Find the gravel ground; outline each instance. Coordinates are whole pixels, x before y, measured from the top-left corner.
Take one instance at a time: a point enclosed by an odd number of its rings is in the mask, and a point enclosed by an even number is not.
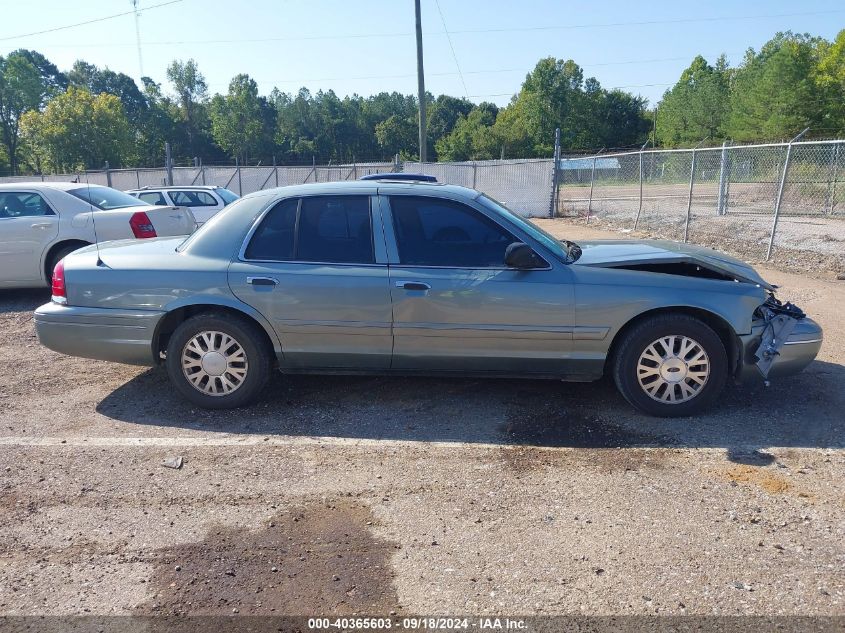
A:
[[[803,374],[765,388],[729,389],[719,405],[705,416],[678,420],[653,420],[633,412],[609,384],[339,377],[275,377],[261,403],[240,412],[209,412],[190,408],[173,393],[161,371],[63,357],[37,346],[30,311],[48,298],[45,291],[0,292],[0,353],[8,368],[0,377],[0,614],[389,614],[722,614],[845,615],[845,354],[845,283],[764,269],[763,273],[826,328],[821,357]],[[575,239],[609,235],[553,219],[542,224]],[[161,467],[163,458],[182,456],[181,470]]]

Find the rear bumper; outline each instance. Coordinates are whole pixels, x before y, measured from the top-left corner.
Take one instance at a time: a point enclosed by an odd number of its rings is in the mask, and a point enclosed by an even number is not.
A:
[[[821,347],[823,336],[822,328],[810,318],[804,318],[798,322],[781,348],[769,372],[768,379],[792,375],[800,372],[815,359]],[[756,365],[755,352],[760,343],[762,333],[766,326],[762,324],[755,324],[751,334],[740,337],[742,349],[741,365],[738,378],[743,382],[759,381],[763,379]]]
[[[129,364],[151,366],[155,364],[152,344],[157,324],[165,313],[158,311],[130,310],[68,306],[48,303],[36,309],[34,317],[39,342],[50,349],[68,355]]]

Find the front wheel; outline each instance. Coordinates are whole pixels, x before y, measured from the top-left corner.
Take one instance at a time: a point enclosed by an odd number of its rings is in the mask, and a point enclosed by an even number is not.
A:
[[[258,327],[244,319],[226,314],[200,314],[187,320],[177,327],[167,344],[166,365],[169,376],[177,390],[189,401],[203,408],[216,409],[234,408],[247,405],[256,398],[268,380],[271,367],[271,357],[266,341]]]
[[[619,390],[629,403],[647,414],[664,417],[675,417],[695,414],[712,404],[722,391],[727,380],[728,362],[725,347],[718,335],[705,323],[691,316],[680,314],[664,314],[645,319],[626,333],[615,355],[613,366],[614,379]]]

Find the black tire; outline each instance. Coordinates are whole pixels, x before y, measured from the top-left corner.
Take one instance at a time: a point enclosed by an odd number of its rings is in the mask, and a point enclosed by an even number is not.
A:
[[[64,258],[71,253],[89,244],[83,243],[72,243],[59,247],[55,252],[51,253],[47,261],[46,268],[46,280],[48,285],[52,285],[52,275],[56,265]]]
[[[671,313],[658,315],[644,319],[625,332],[615,353],[612,364],[613,376],[618,389],[628,402],[638,409],[650,415],[662,417],[679,417],[693,415],[712,405],[724,388],[728,375],[728,361],[725,346],[714,330],[701,320],[688,315]],[[706,355],[709,370],[703,385],[699,386],[692,377],[681,379],[687,386],[669,384],[666,380],[661,388],[649,382],[644,386],[639,382],[638,367],[641,357],[652,344],[662,337],[686,337],[699,345]],[[674,376],[673,372],[687,376],[687,371],[703,371],[703,366],[672,359],[669,365],[645,359],[645,363],[657,370],[659,375],[644,377],[643,381],[658,381],[667,376],[670,382]],[[689,397],[686,401],[671,403],[662,400],[670,397],[680,398]],[[682,388],[695,389],[694,395],[684,395]],[[675,339],[676,354],[681,346],[680,339]],[[658,343],[657,350],[664,351],[664,345]],[[697,354],[691,351],[688,358],[692,360]],[[647,388],[654,389],[654,396],[648,394]]]
[[[189,318],[178,326],[169,339],[166,352],[166,368],[171,381],[182,396],[197,406],[208,409],[225,409],[246,406],[256,399],[268,380],[272,366],[272,350],[264,334],[257,325],[245,318],[223,313],[205,313]],[[237,388],[223,395],[210,395],[199,389],[211,380],[211,376],[207,374],[208,380],[202,379],[199,387],[195,387],[186,375],[182,365],[183,352],[190,341],[204,332],[222,333],[232,338],[243,350],[245,358],[245,375]],[[223,376],[227,379],[237,380],[229,371],[231,365],[227,364]],[[222,382],[215,382],[215,388],[222,387]],[[223,338],[215,338],[216,342]]]

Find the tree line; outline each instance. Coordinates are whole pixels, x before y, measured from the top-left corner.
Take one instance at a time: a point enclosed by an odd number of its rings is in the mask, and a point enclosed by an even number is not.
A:
[[[712,65],[698,55],[672,88],[666,92],[656,109],[655,137],[661,144],[669,147],[694,145],[708,138],[714,140],[729,139],[736,142],[787,140],[808,126],[812,135],[818,137],[841,137],[845,130],[845,29],[832,42],[805,34],[779,33],[757,51],[749,49],[738,67],[730,69],[724,56],[719,57]]]
[[[208,164],[238,161],[242,164],[290,164],[390,160],[397,154],[412,161],[417,155],[417,98],[396,92],[339,97],[334,91],[284,93],[277,89],[260,96],[255,80],[245,73],[233,77],[226,93],[210,95],[205,79],[194,60],[174,60],[166,70],[166,85],[144,76],[141,87],[129,76],[79,60],[63,72],[38,51],[22,49],[0,58],[0,173],[44,173],[91,169],[162,165],[165,141],[170,143],[176,164],[187,164],[196,159]],[[827,137],[842,133],[845,123],[845,30],[832,42],[808,35],[779,33],[758,51],[748,50],[740,66],[730,69],[723,55],[712,65],[699,55],[653,109],[640,97],[619,89],[606,89],[572,60],[541,58],[506,107],[445,95],[427,95],[428,154],[438,160],[548,157],[553,153],[554,130],[560,127],[562,151],[569,153],[638,146],[648,139],[657,145],[680,146],[697,144],[706,138],[752,141],[788,138],[807,125]]]

